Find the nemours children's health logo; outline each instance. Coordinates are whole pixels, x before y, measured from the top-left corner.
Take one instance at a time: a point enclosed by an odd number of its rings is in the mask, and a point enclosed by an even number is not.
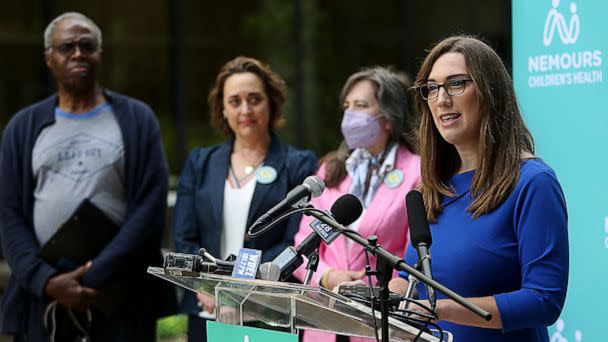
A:
[[[557,10],[559,4],[559,0],[553,0],[552,2],[553,8],[551,8],[546,18],[543,35],[543,42],[545,46],[551,45],[555,32],[557,31],[563,44],[573,44],[577,41],[580,31],[580,21],[577,13],[576,3],[572,2],[570,5],[571,18],[569,24],[567,24],[564,15]]]
[[[537,55],[528,57],[528,88],[566,86],[584,84],[599,83],[603,82],[602,75],[602,51],[598,49],[577,49],[576,47],[581,31],[581,20],[579,16],[577,5],[574,1],[570,2],[566,12],[560,6],[560,0],[551,0],[551,6],[545,19],[544,29],[542,33],[542,42],[545,48],[561,43],[561,52]]]

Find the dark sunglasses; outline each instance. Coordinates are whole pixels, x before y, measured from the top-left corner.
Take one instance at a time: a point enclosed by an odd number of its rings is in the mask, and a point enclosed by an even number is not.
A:
[[[75,53],[76,47],[78,47],[80,53],[85,55],[89,55],[97,51],[98,47],[96,42],[94,40],[85,39],[75,42],[65,42],[54,46],[53,49],[65,56],[69,56]]]

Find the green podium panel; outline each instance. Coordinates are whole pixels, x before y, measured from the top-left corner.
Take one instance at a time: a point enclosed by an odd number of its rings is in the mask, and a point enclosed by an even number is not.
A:
[[[212,321],[207,321],[207,337],[208,341],[239,342],[298,342],[298,335],[294,334],[271,330],[250,327],[216,322]]]

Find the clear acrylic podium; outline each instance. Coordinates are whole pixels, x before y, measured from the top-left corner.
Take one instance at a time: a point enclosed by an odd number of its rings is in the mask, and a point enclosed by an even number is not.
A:
[[[162,268],[149,267],[147,272],[187,289],[204,295],[215,301],[215,315],[218,322],[241,325],[254,325],[260,323],[267,327],[295,333],[300,329],[328,332],[351,336],[375,338],[371,308],[322,288],[297,284],[238,278],[205,273],[201,273],[196,277],[177,274],[168,275]],[[411,341],[419,334],[419,329],[393,318],[389,318],[389,341]],[[426,342],[440,342],[439,338],[423,332],[417,341]],[[452,341],[451,335],[445,331],[444,341]],[[377,309],[375,313],[380,327],[380,314]]]

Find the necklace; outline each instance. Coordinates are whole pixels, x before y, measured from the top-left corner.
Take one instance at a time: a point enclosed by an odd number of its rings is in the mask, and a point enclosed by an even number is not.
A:
[[[263,161],[265,157],[264,155],[263,157],[254,164],[249,164],[244,167],[243,170],[246,175],[250,175],[251,174],[260,166]]]
[[[245,164],[242,170],[246,177],[250,175],[258,168],[265,158],[268,151],[269,141],[263,140],[260,146],[260,141],[253,145],[249,144],[250,148],[246,148],[247,144],[238,144],[238,141],[235,141],[235,145],[233,148],[231,163],[233,158],[235,162],[234,165],[239,166]],[[257,154],[262,156],[255,162],[248,161],[246,157],[250,157]],[[268,135],[267,138],[271,138]]]
[[[243,177],[239,178],[236,173],[231,162],[229,165],[229,170],[233,180],[237,188],[241,188],[243,183],[247,181],[253,174],[256,169],[262,164],[264,158],[263,156],[256,164],[252,165],[246,165],[243,170],[245,174]]]
[[[246,167],[245,165],[244,171],[246,175],[250,175],[257,167],[257,165],[247,165]]]
[[[254,172],[261,164],[263,161],[265,157],[265,155],[264,155],[256,162],[252,164],[246,164],[243,169],[244,172],[246,176],[248,176]]]

